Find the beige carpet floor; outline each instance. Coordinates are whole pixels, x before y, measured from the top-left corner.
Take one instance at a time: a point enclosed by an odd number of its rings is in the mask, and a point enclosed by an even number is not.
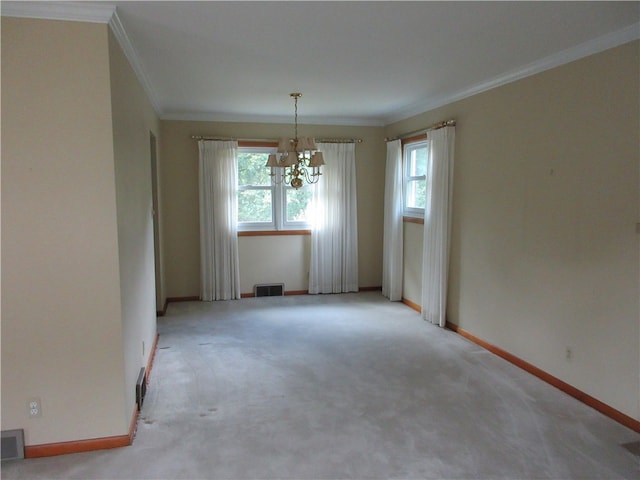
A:
[[[2,479],[344,479],[433,478],[450,479],[640,479],[640,458],[624,446],[640,441],[639,435],[450,331],[424,323],[416,312],[401,304],[388,302],[378,291],[358,294],[257,298],[226,302],[171,304],[165,317],[159,319],[160,341],[134,445],[120,449],[3,463]]]

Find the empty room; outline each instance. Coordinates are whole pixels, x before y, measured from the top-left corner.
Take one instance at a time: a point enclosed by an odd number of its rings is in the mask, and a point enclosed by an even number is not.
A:
[[[640,473],[640,2],[271,2],[5,1],[1,2],[1,389],[2,477],[9,479],[308,479],[381,478],[512,479],[637,478]]]

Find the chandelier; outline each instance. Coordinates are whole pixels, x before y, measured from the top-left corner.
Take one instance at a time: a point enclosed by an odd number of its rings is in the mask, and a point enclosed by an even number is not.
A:
[[[271,168],[271,176],[275,178],[276,183],[284,183],[296,189],[301,188],[305,181],[309,184],[317,183],[321,174],[320,167],[325,164],[322,152],[318,151],[315,143],[315,139],[311,137],[298,137],[297,108],[297,103],[302,93],[291,93],[290,96],[295,100],[295,123],[294,138],[286,138],[280,139],[276,155],[271,153],[265,166]]]

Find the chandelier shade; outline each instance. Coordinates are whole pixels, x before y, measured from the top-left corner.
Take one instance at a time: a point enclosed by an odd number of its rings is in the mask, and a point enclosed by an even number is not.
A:
[[[288,152],[288,154],[283,156],[281,159],[280,166],[283,167],[293,167],[297,165],[298,163],[298,157],[295,151],[293,152]]]
[[[319,167],[325,164],[324,160],[323,153],[319,151],[316,151],[311,157],[309,164],[310,167]]]
[[[321,175],[320,167],[325,164],[322,152],[318,152],[314,137],[298,137],[297,106],[298,99],[303,95],[299,93],[291,93],[290,97],[294,98],[295,105],[294,128],[294,138],[281,138],[278,144],[277,153],[269,155],[266,165],[271,171],[270,175],[274,177],[275,183],[284,183],[296,189],[301,188],[305,182],[309,184],[317,183]]]
[[[278,162],[277,158],[275,154],[270,154],[267,161],[266,166],[267,167],[278,167],[280,166]]]

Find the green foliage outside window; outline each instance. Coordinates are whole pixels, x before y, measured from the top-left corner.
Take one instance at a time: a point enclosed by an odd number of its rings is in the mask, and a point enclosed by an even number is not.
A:
[[[238,196],[238,222],[272,222],[272,211],[271,190],[240,190]]]
[[[426,204],[427,178],[428,162],[428,151],[426,143],[420,143],[405,146],[405,160],[406,164],[405,171],[405,207],[412,209],[424,209]]]
[[[286,191],[286,219],[288,222],[297,221],[308,221],[310,220],[307,209],[311,202],[311,189],[304,187],[297,190],[289,187]]]
[[[271,179],[269,175],[269,169],[265,167],[268,155],[267,153],[254,153],[242,152],[238,154],[238,182],[239,186],[238,201],[238,222],[272,222],[272,202]]]
[[[240,152],[238,155],[238,180],[239,186],[270,186],[271,182],[270,177],[270,170],[264,166],[267,163],[268,153],[254,153]]]
[[[414,208],[425,208],[426,198],[426,182],[423,178],[423,180],[417,180],[411,181],[409,186],[410,192],[408,196],[410,204],[407,206]]]

